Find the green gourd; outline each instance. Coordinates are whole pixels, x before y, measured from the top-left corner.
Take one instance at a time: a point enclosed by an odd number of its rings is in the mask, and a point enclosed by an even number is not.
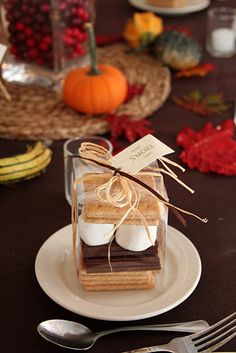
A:
[[[154,55],[164,63],[174,70],[181,70],[193,68],[199,64],[201,57],[201,49],[198,43],[192,38],[181,32],[175,31],[165,31],[158,36],[155,41],[153,47],[153,51]]]
[[[42,173],[49,164],[51,160],[52,156],[52,151],[45,145],[39,141],[33,147],[29,148],[26,152],[21,154],[15,155],[11,157],[0,158],[0,184],[14,183],[18,182],[22,180],[27,180],[37,176]]]

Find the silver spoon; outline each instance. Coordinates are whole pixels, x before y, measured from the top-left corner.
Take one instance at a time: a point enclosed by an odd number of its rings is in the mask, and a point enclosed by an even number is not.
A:
[[[209,326],[207,322],[203,320],[192,321],[188,322],[167,324],[153,325],[132,326],[117,328],[95,333],[93,332],[87,327],[79,323],[71,321],[56,319],[45,321],[40,323],[37,328],[38,331],[41,336],[52,343],[67,348],[77,350],[85,350],[91,348],[94,344],[98,338],[112,333],[124,331],[144,330],[163,331],[168,331],[187,332],[191,333],[199,331],[204,329]]]

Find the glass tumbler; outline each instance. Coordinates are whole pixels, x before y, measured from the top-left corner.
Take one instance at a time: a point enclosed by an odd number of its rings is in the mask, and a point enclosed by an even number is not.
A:
[[[96,136],[87,136],[83,137],[79,137],[70,139],[65,142],[63,147],[64,149],[64,168],[65,190],[65,198],[71,206],[71,189],[74,178],[82,176],[84,173],[89,172],[99,173],[101,169],[93,165],[89,165],[82,160],[74,158],[68,158],[68,157],[79,154],[79,150],[81,143],[86,142],[90,142],[101,146],[107,149],[110,154],[112,154],[113,147],[110,141],[104,138]],[[80,202],[78,206],[79,210],[82,206],[81,202],[82,198],[83,188],[80,183],[77,188],[79,196]]]
[[[236,52],[236,9],[228,7],[216,7],[208,10],[207,17],[207,29],[206,46],[207,50],[212,56],[219,57],[229,57],[233,56]]]
[[[59,82],[71,67],[76,66],[87,65],[89,61],[89,57],[87,54],[87,44],[88,38],[86,30],[84,28],[84,23],[93,21],[95,17],[94,0],[4,0],[0,2],[0,16],[1,31],[3,34],[3,40],[8,46],[8,54],[2,68],[2,72],[3,78],[7,81],[14,81],[24,83],[31,83],[49,86]]]

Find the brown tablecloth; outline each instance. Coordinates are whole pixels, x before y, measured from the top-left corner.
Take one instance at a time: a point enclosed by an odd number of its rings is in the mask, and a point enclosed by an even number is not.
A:
[[[127,324],[123,322],[101,321],[77,315],[68,311],[52,301],[42,290],[37,282],[34,271],[35,257],[40,247],[49,236],[62,227],[70,223],[70,208],[64,198],[63,141],[53,143],[53,160],[46,173],[35,179],[12,186],[0,186],[0,204],[1,234],[0,257],[1,289],[0,293],[1,313],[1,328],[0,332],[2,352],[19,353],[67,352],[67,350],[47,343],[38,334],[36,329],[38,322],[52,318],[62,318],[81,322],[94,330],[102,330]],[[138,324],[163,323],[200,319],[204,319],[212,323],[235,311],[236,277],[236,218],[235,177],[226,177],[211,173],[205,174],[187,169],[182,179],[197,191],[193,196],[170,180],[166,179],[169,197],[173,203],[196,212],[209,219],[207,225],[189,218],[186,229],[171,215],[168,223],[188,236],[198,250],[202,261],[202,276],[196,289],[189,298],[180,305],[162,315],[139,321]],[[200,87],[204,93],[224,92],[225,97],[231,100],[235,98],[236,86],[236,62],[235,57],[227,59],[215,59],[204,52],[204,61],[216,63],[219,69],[205,78],[182,79],[173,81],[173,94],[179,95]],[[187,125],[199,130],[207,120],[216,124],[225,118],[232,117],[233,111],[220,118],[203,118],[177,107],[169,99],[160,110],[150,118],[153,122],[157,132],[156,136],[176,151],[175,158],[178,162],[179,149],[176,145],[175,138],[178,131]],[[115,334],[99,340],[90,352],[120,352],[139,347],[164,343],[175,336],[170,333],[147,332],[143,333],[132,332]],[[135,10],[126,0],[97,0],[96,30],[98,34],[121,33],[126,20]],[[204,45],[205,33],[206,10],[185,16],[164,18],[167,25],[187,26],[191,29],[194,37]],[[16,141],[0,140],[0,157],[23,152],[28,141]],[[234,339],[223,348],[228,351],[235,349],[236,343]],[[233,0],[224,3],[235,5]],[[219,4],[214,1],[211,6]]]

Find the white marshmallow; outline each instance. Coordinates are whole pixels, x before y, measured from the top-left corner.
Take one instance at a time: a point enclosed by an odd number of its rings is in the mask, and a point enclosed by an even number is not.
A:
[[[78,223],[78,230],[80,238],[88,245],[93,246],[105,244],[109,243],[113,235],[112,231],[115,225],[111,224],[96,224],[88,223],[84,222],[81,216],[79,216]]]
[[[144,250],[153,245],[156,240],[157,236],[157,226],[148,226],[149,231],[151,239],[151,242],[146,231],[145,227],[140,225],[129,225],[123,224],[117,229],[116,236],[116,240],[119,245],[124,248],[128,250],[135,251],[140,251]]]

